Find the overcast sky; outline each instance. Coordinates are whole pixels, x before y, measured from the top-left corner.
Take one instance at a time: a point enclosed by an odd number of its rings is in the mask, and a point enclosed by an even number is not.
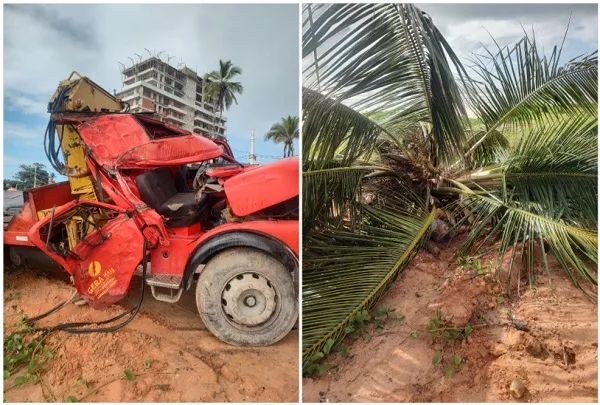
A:
[[[244,93],[226,114],[228,121],[227,135],[238,160],[247,161],[252,127],[256,132],[256,154],[281,157],[284,146],[263,142],[263,137],[273,123],[280,121],[281,117],[299,114],[298,47],[298,6],[293,4],[279,5],[99,5],[13,5],[4,5],[4,178],[11,178],[21,163],[42,162],[48,165],[43,150],[43,135],[48,118],[47,103],[59,81],[65,79],[73,69],[90,78],[111,92],[122,85],[118,61],[131,65],[130,57],[136,59],[135,53],[147,56],[146,48],[176,57],[171,64],[181,61],[201,75],[217,68],[219,59],[230,60],[244,70],[240,80],[244,87]],[[259,162],[266,162],[266,158],[259,158]]]
[[[416,5],[431,16],[434,22],[460,58],[468,57],[473,52],[482,52],[482,43],[489,47],[494,45],[490,35],[502,46],[513,44],[523,36],[523,28],[530,33],[533,27],[537,39],[544,47],[545,52],[550,56],[553,45],[560,45],[571,17],[571,21],[563,53],[563,60],[569,60],[581,54],[597,50],[598,36],[598,4],[433,4],[417,4]]]

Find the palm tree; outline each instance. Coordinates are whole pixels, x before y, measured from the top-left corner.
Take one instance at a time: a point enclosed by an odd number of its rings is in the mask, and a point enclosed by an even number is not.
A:
[[[427,14],[410,4],[330,4],[305,6],[303,41],[304,76],[303,101],[303,367],[306,372],[340,339],[355,319],[372,307],[429,238],[433,219],[444,214],[455,230],[466,223],[470,231],[458,254],[473,254],[483,247],[494,247],[502,257],[510,252],[509,283],[516,260],[534,285],[533,260],[535,250],[546,262],[547,246],[579,289],[597,283],[597,164],[597,52],[562,63],[560,45],[547,58],[539,48],[534,35],[527,35],[511,47],[496,46],[473,58],[468,72]],[[478,115],[472,126],[466,111]]]
[[[241,95],[243,92],[243,87],[241,83],[233,80],[237,76],[242,74],[242,69],[234,64],[229,60],[227,61],[219,60],[219,68],[205,75],[204,80],[203,101],[207,100],[213,103],[213,108],[219,111],[219,122],[221,122],[223,111],[228,110],[234,102],[237,106],[237,100],[236,95]],[[215,133],[215,138],[217,135],[216,126],[213,118],[213,129]]]
[[[282,118],[280,123],[273,124],[269,131],[264,138],[265,141],[272,140],[275,144],[284,143],[284,148],[283,157],[294,156],[294,146],[293,144],[294,140],[299,138],[299,118],[297,117],[288,116],[287,118]]]

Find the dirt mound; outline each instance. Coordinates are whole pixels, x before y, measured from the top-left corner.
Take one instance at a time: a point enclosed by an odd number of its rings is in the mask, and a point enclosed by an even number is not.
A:
[[[296,402],[298,398],[298,332],[294,330],[275,346],[256,348],[230,346],[221,342],[205,329],[196,311],[193,291],[188,291],[176,305],[155,301],[148,291],[139,314],[130,324],[116,332],[81,335],[75,335],[59,332],[51,334],[45,341],[53,351],[53,358],[48,361],[48,367],[41,375],[41,383],[27,383],[13,388],[15,378],[21,373],[4,380],[4,399],[8,402],[42,402],[51,400],[65,402],[69,396],[93,402],[241,402],[249,401],[270,402]],[[33,271],[24,270],[5,274],[4,297],[4,336],[12,332],[17,318],[23,314],[31,316],[44,312],[71,296],[73,288],[61,281],[35,275]],[[49,326],[59,323],[107,319],[120,313],[138,301],[141,279],[135,278],[128,297],[121,306],[113,306],[105,311],[96,311],[86,306],[80,307],[70,304],[59,312],[41,321],[38,326]],[[122,378],[126,369],[130,369],[136,377],[132,381]]]
[[[481,260],[482,270],[458,268],[454,254],[461,241],[457,239],[450,246],[442,247],[439,257],[421,251],[380,303],[394,308],[406,317],[404,323],[389,323],[382,334],[376,334],[368,344],[361,338],[351,344],[348,357],[344,358],[337,354],[327,361],[339,365],[321,377],[303,378],[303,400],[309,402],[509,402],[515,401],[550,402],[597,402],[597,306],[576,289],[552,256],[548,255],[552,284],[551,288],[542,261],[536,268],[537,286],[530,290],[524,277],[519,285],[511,283],[511,290],[520,288],[521,298],[514,292],[509,296],[502,291],[507,284],[500,283],[506,263],[499,272],[489,272],[485,265],[493,256]],[[457,327],[472,326],[474,331],[464,340],[433,339],[425,334],[427,322],[436,316],[438,309],[448,323]],[[520,379],[526,387],[525,395],[519,399],[512,398],[509,390],[513,379]]]

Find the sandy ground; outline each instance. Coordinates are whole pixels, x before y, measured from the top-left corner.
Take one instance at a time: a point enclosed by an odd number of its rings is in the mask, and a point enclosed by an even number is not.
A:
[[[312,402],[597,402],[598,395],[597,318],[597,304],[589,300],[571,284],[553,257],[549,256],[552,289],[541,260],[537,260],[538,286],[534,289],[521,287],[521,298],[516,295],[516,282],[512,285],[513,293],[510,298],[499,298],[504,284],[497,281],[503,278],[502,270],[494,277],[459,271],[452,256],[460,241],[456,240],[452,246],[443,247],[439,259],[427,252],[421,252],[399,278],[381,303],[393,307],[406,317],[405,322],[396,321],[386,324],[383,333],[374,337],[368,344],[362,338],[351,342],[348,358],[335,353],[328,361],[339,365],[318,378],[303,378],[303,401]],[[456,324],[484,324],[463,341],[435,341],[424,333],[427,320],[433,317],[438,308]],[[446,364],[457,354],[464,360],[460,369],[448,378],[440,366],[434,367],[432,361],[437,352]],[[515,378],[521,379],[527,389],[523,397],[515,400],[508,389]],[[528,332],[516,329],[509,320],[510,315],[526,324]],[[415,340],[410,334],[413,330],[421,330]],[[507,259],[501,268],[506,269]]]
[[[86,397],[85,402],[246,402],[296,402],[298,398],[298,331],[294,330],[280,342],[270,347],[255,348],[231,346],[221,342],[205,329],[197,313],[193,291],[195,286],[174,305],[154,300],[148,290],[139,314],[130,324],[116,332],[84,335],[75,335],[58,332],[49,336],[45,342],[56,352],[41,375],[43,384],[30,382],[13,388],[14,375],[4,381],[4,402],[45,402],[55,398],[56,402],[65,402],[69,396],[80,398],[106,383],[98,392]],[[71,296],[74,288],[55,277],[41,276],[30,270],[4,272],[4,335],[12,332],[17,317],[22,313],[32,316],[44,312]],[[100,320],[120,314],[124,308],[116,305],[105,311],[95,311],[87,306],[79,307],[72,304],[38,323],[41,327],[64,322]],[[122,305],[128,308],[139,298],[140,278],[135,277],[129,295]],[[137,376],[133,381],[119,380],[127,367]]]

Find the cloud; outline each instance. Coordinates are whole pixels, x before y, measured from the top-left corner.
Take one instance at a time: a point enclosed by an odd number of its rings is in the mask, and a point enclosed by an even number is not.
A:
[[[493,37],[501,46],[512,45],[524,35],[524,30],[530,33],[534,30],[537,39],[549,55],[554,45],[560,45],[570,20],[570,25],[564,52],[571,57],[579,55],[574,48],[582,48],[581,43],[585,44],[586,51],[596,50],[598,39],[597,4],[540,4],[416,4],[419,8],[428,13],[458,55],[463,58],[474,52],[483,52],[483,45],[494,48]]]
[[[130,57],[136,59],[135,53],[147,56],[146,48],[176,57],[170,64],[182,62],[201,74],[217,68],[219,59],[230,59],[244,70],[240,80],[244,86],[244,93],[227,113],[229,134],[248,134],[253,127],[258,135],[266,133],[271,125],[283,116],[299,114],[298,73],[298,6],[293,4],[283,5],[261,5],[157,4],[121,5],[115,4],[63,5],[9,4],[4,6],[4,65],[5,105],[7,110],[26,115],[47,117],[47,103],[59,82],[65,79],[73,69],[90,78],[111,92],[122,85],[118,61],[131,66]],[[257,147],[269,149],[275,146],[261,143],[262,137],[257,135]]]

